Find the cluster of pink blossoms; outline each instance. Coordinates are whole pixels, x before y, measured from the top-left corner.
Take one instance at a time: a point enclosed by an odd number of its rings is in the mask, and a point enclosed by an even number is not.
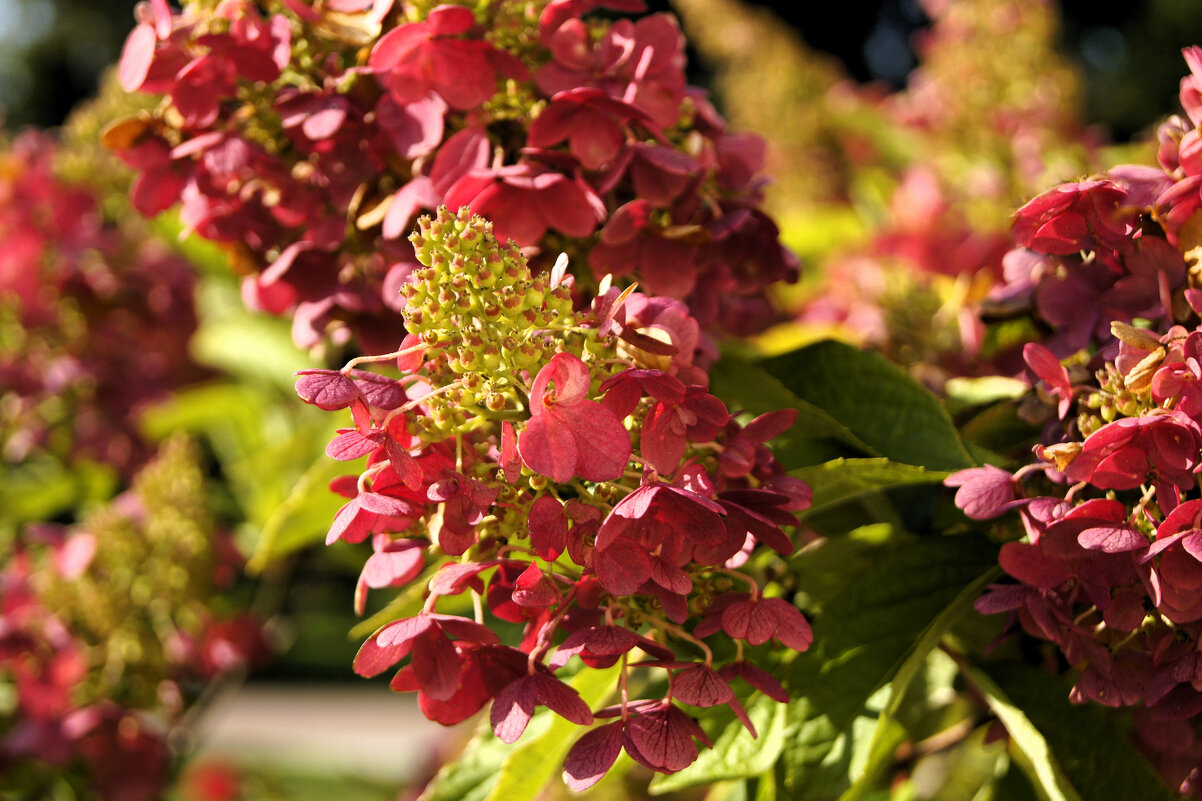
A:
[[[68,460],[83,456],[129,472],[149,455],[136,426],[136,416],[146,403],[163,397],[170,390],[205,375],[188,356],[187,343],[197,324],[192,302],[194,280],[189,266],[160,244],[141,238],[140,233],[106,221],[92,189],[60,179],[55,172],[56,149],[51,139],[26,133],[0,154],[0,448],[4,461],[20,462],[39,449]],[[139,345],[138,359],[129,357],[131,342]]]
[[[359,605],[369,589],[428,582],[421,614],[384,625],[361,647],[354,669],[371,677],[409,659],[391,681],[397,691],[416,691],[424,714],[446,725],[462,721],[491,701],[493,730],[505,742],[517,740],[538,705],[581,725],[613,719],[579,738],[565,762],[565,780],[577,790],[592,785],[609,769],[621,750],[653,770],[671,774],[694,762],[705,734],[680,704],[708,707],[726,703],[753,730],[732,684],[736,678],[783,702],[782,685],[744,656],[744,647],[774,642],[804,651],[813,637],[800,611],[783,597],[765,597],[756,579],[759,544],[788,555],[794,546],[786,531],[809,502],[809,487],[784,473],[765,443],[791,425],[795,412],[773,412],[741,425],[708,389],[708,378],[693,360],[700,327],[680,300],[646,296],[605,286],[585,311],[573,312],[573,280],[563,256],[547,277],[534,277],[516,243],[497,244],[492,225],[464,210],[423,218],[412,240],[422,266],[404,288],[407,335],[398,353],[352,360],[343,370],[302,370],[296,387],[301,398],[326,410],[350,409],[353,421],[326,449],[337,460],[369,459],[363,472],[333,485],[349,498],[333,522],[326,541],[371,542],[373,551],[360,576]],[[622,664],[618,704],[595,712],[557,675],[575,655],[593,669]],[[631,675],[636,668],[663,671],[667,688],[641,699]],[[441,601],[467,592],[475,600],[475,619],[438,612]],[[525,626],[517,646],[501,643],[485,616]],[[722,633],[736,641],[731,658],[719,660],[706,640]],[[396,361],[400,380],[354,368],[365,362]]]
[[[14,703],[0,712],[0,770],[5,789],[27,797],[45,797],[53,781],[67,777],[82,797],[107,801],[150,801],[161,798],[170,777],[172,756],[167,737],[207,683],[266,658],[268,651],[260,620],[242,609],[232,587],[243,562],[227,533],[214,530],[205,510],[204,480],[191,449],[180,439],[169,443],[135,476],[132,489],[72,529],[44,523],[26,527],[0,569],[0,687],[11,689]]]
[[[731,133],[702,92],[684,83],[684,39],[673,17],[663,14],[611,21],[581,17],[598,6],[628,13],[643,10],[642,0],[510,0],[456,4],[346,0],[311,4],[303,0],[185,2],[182,14],[172,14],[165,0],[140,6],[140,23],[127,40],[118,73],[125,90],[165,95],[156,112],[116,123],[106,134],[110,146],[139,173],[131,190],[135,206],[150,215],[179,203],[186,227],[231,248],[249,306],[293,316],[295,341],[302,346],[357,337],[365,353],[388,349],[380,334],[399,325],[399,288],[418,265],[405,236],[422,209],[465,206],[494,221],[498,235],[515,240],[542,269],[561,251],[592,272],[577,277],[593,286],[605,274],[636,279],[654,294],[683,299],[705,329],[760,330],[775,318],[764,290],[771,282],[796,279],[796,261],[779,245],[777,227],[761,209],[763,143],[752,135]]]
[[[1202,209],[1202,84],[1202,48],[1192,46],[1183,52],[1192,73],[1182,79],[1180,98],[1188,120],[1174,115],[1159,127],[1158,167],[1125,164],[1085,181],[1062,185],[1035,198],[1016,212],[1013,231],[1019,246],[1004,261],[1005,285],[997,289],[991,299],[994,311],[1029,310],[1039,323],[1053,331],[1044,343],[1057,357],[1066,358],[1085,348],[1106,347],[1101,354],[1113,360],[1117,346],[1110,338],[1111,321],[1153,320],[1168,326],[1191,319],[1193,312],[1185,298],[1185,289],[1200,286],[1193,249],[1200,243],[1191,222]]]
[[[1202,299],[1196,272],[1198,253],[1191,222],[1202,207],[1202,164],[1195,161],[1199,130],[1173,117],[1161,128],[1160,169],[1122,166],[1103,178],[1060,187],[1029,202],[1016,216],[1016,236],[1028,249],[1011,254],[1011,298],[1027,297],[1052,332],[1045,345],[1028,343],[1023,355],[1040,395],[1056,409],[1033,462],[1012,474],[993,465],[964,471],[950,478],[958,504],[973,519],[990,519],[1015,509],[1025,537],[1001,546],[1000,566],[1019,583],[994,586],[976,605],[984,613],[1010,612],[1028,634],[1053,642],[1080,673],[1072,694],[1074,701],[1135,708],[1137,741],[1173,786],[1202,797],[1202,514],[1198,475],[1202,472]],[[1202,48],[1191,48],[1184,53],[1193,73],[1182,81],[1182,101],[1195,127],[1202,118]],[[1096,383],[1070,377],[1087,358],[1096,370]],[[1129,324],[1135,318],[1162,322],[1161,334]]]

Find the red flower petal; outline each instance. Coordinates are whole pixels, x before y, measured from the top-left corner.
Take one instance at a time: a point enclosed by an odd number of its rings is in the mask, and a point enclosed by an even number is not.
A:
[[[585,790],[598,782],[613,765],[621,751],[623,739],[622,722],[615,722],[587,732],[572,746],[564,762],[563,779],[569,788],[577,792]]]

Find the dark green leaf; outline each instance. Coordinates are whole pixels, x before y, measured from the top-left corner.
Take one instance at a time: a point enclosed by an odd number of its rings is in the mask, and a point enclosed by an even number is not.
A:
[[[1065,775],[1042,733],[1028,718],[983,671],[971,667],[965,669],[974,686],[981,692],[990,708],[1007,730],[1011,756],[1026,775],[1041,801],[1082,801],[1081,797]]]
[[[937,398],[900,368],[878,354],[864,351],[841,342],[825,341],[762,362],[758,365],[779,380],[785,388],[802,400],[820,409],[847,429],[858,441],[867,445],[869,454],[884,456],[895,462],[943,470],[953,470],[972,466],[974,461],[964,447],[949,416]]]
[[[933,471],[923,467],[896,463],[883,458],[869,459],[850,459],[840,458],[823,464],[792,470],[791,474],[806,481],[813,490],[813,503],[805,513],[806,517],[826,511],[831,507],[889,487],[940,482],[950,473],[943,471]]]
[[[908,656],[920,645],[924,633],[965,590],[996,565],[996,548],[979,537],[964,536],[952,538],[921,538],[904,543],[895,550],[880,556],[826,605],[821,616],[814,621],[815,645],[787,666],[781,677],[796,700],[790,703],[790,729],[783,754],[786,790],[795,798],[820,799],[837,797],[851,785],[853,744],[861,738],[871,738],[875,721],[865,720],[856,731],[857,719],[864,718],[869,697],[894,678]]]
[[[1113,712],[1096,705],[1074,705],[1067,702],[1072,680],[1020,665],[988,666],[988,674],[1016,709],[1020,710],[1045,739],[1065,775],[1083,798],[1113,801],[1168,801],[1179,797],[1166,787],[1147,761],[1133,748],[1127,731]]]
[[[847,455],[876,455],[870,447],[860,440],[844,425],[822,409],[804,400],[785,386],[781,381],[756,365],[736,355],[727,354],[711,369],[711,391],[735,411],[744,411],[754,415],[789,408],[798,410],[798,419],[791,429],[773,441],[773,448],[782,465],[787,469],[816,464]]]
[[[841,797],[841,801],[855,801],[862,798],[871,788],[878,774],[884,769],[902,738],[903,731],[897,720],[901,705],[911,684],[932,652],[957,621],[970,610],[973,603],[989,583],[996,580],[1002,572],[995,564],[961,590],[951,602],[926,627],[911,647],[890,683],[889,701],[881,712],[872,739],[867,761],[852,787]]]

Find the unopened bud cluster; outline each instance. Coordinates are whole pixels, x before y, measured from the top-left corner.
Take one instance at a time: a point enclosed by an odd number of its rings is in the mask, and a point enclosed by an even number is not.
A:
[[[543,278],[533,277],[524,256],[512,241],[500,247],[493,234],[491,223],[472,215],[465,206],[456,216],[443,207],[434,218],[425,215],[410,238],[422,268],[416,270],[401,291],[407,302],[402,313],[409,331],[418,335],[425,346],[446,348],[447,367],[455,374],[512,373],[544,363],[547,351],[541,332],[556,324],[571,324],[573,317],[571,291],[563,283],[551,289]]]

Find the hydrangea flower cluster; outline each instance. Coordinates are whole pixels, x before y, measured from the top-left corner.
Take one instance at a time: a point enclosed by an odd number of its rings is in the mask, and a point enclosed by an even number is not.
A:
[[[146,237],[140,226],[108,223],[91,188],[56,176],[57,148],[47,136],[26,133],[0,153],[0,443],[5,461],[20,462],[39,449],[66,460],[83,456],[131,472],[149,453],[137,431],[136,416],[145,404],[204,374],[188,356],[187,341],[196,326],[191,268],[162,245]],[[137,342],[140,357],[130,360],[128,347]]]
[[[1202,470],[1202,325],[1202,292],[1197,288],[1195,226],[1202,175],[1187,155],[1198,131],[1175,117],[1161,128],[1160,168],[1120,167],[1099,178],[1064,186],[1033,199],[1015,215],[1015,235],[1027,249],[1010,254],[1010,299],[1025,298],[1053,331],[1044,344],[1027,343],[1023,358],[1051,418],[1034,462],[1012,473],[992,465],[963,471],[947,479],[967,516],[984,521],[1014,510],[1022,524],[1022,539],[1002,545],[999,564],[1018,583],[994,586],[976,605],[985,613],[1009,612],[1028,634],[1055,643],[1067,661],[1080,671],[1071,700],[1135,708],[1137,741],[1173,786],[1194,797],[1202,794],[1202,662],[1202,503],[1197,476]],[[1202,85],[1202,48],[1185,51],[1192,73],[1182,82],[1182,100],[1188,113],[1197,112],[1198,87]],[[1086,380],[1085,362],[1096,366],[1096,381]],[[1153,328],[1137,328],[1130,323],[1138,317]]]
[[[1088,170],[1097,147],[1073,110],[1077,84],[1070,68],[1056,52],[1056,9],[1041,0],[967,0],[958,3],[922,2],[933,24],[917,41],[919,62],[904,90],[880,99],[861,97],[861,113],[875,115],[888,135],[866,145],[866,154],[853,158],[848,193],[857,198],[885,192],[888,202],[857,217],[879,219],[865,240],[833,256],[823,267],[824,281],[798,311],[798,321],[807,326],[836,327],[842,336],[864,344],[903,365],[939,394],[949,378],[996,372],[995,357],[1006,349],[981,320],[980,306],[1003,275],[1003,259],[1015,243],[1009,227],[1009,210],[1051,183]]]
[[[1202,209],[1202,162],[1197,157],[1202,105],[1198,100],[1202,77],[1202,48],[1194,46],[1183,51],[1191,73],[1182,80],[1180,98],[1188,119],[1173,116],[1159,127],[1158,166],[1122,165],[1084,181],[1061,185],[1034,198],[1016,212],[1013,231],[1019,246],[1004,259],[1005,283],[991,297],[993,313],[1029,311],[1040,324],[1053,330],[1044,343],[1057,357],[1066,358],[1080,350],[1109,344],[1104,357],[1114,359],[1117,345],[1110,337],[1111,321],[1129,322],[1137,318],[1160,322],[1165,327],[1192,319],[1193,311],[1185,297],[1185,289],[1198,287],[1196,247],[1201,243],[1196,232],[1196,213]]]
[[[33,797],[47,795],[52,777],[68,774],[86,797],[110,801],[148,801],[160,797],[169,777],[168,727],[176,725],[207,682],[262,659],[268,652],[259,621],[241,609],[230,589],[241,568],[241,559],[226,535],[216,531],[205,507],[204,482],[194,450],[185,440],[171,440],[135,478],[133,488],[73,530],[45,524],[28,527],[14,555],[0,571],[0,683],[14,690],[15,706],[0,712],[0,768],[7,790],[23,788]]]
[[[446,4],[357,0],[317,3],[300,0],[185,2],[183,13],[172,13],[164,0],[141,5],[140,22],[127,41],[118,71],[125,90],[164,95],[156,111],[117,122],[107,132],[108,143],[139,173],[131,190],[135,207],[149,215],[178,203],[187,228],[229,247],[245,277],[244,298],[253,307],[294,316],[294,340],[303,347],[356,337],[365,353],[388,349],[379,334],[396,326],[402,304],[396,292],[418,265],[405,237],[420,210],[465,205],[494,221],[499,236],[513,239],[544,269],[559,251],[592,270],[577,277],[594,289],[602,275],[629,276],[654,293],[685,300],[701,326],[740,332],[761,328],[774,318],[764,291],[771,282],[796,279],[796,261],[779,245],[776,225],[760,210],[762,143],[754,136],[731,133],[700,90],[685,85],[683,37],[673,17],[663,14],[611,21],[581,16],[598,7],[624,12],[643,11],[642,0],[511,0]]]
[[[574,282],[563,256],[547,277],[534,276],[517,243],[498,244],[493,225],[463,209],[422,218],[411,242],[422,265],[404,287],[408,333],[398,352],[353,360],[341,370],[306,370],[298,374],[297,393],[325,410],[349,409],[354,423],[329,444],[327,454],[342,461],[368,457],[365,471],[333,485],[349,499],[333,521],[326,542],[373,543],[359,582],[359,609],[368,590],[428,581],[420,613],[384,625],[361,647],[354,670],[368,677],[402,665],[391,682],[397,691],[416,691],[424,714],[447,725],[464,720],[492,700],[491,722],[499,739],[513,743],[540,705],[580,725],[612,720],[580,737],[565,762],[565,780],[581,790],[601,779],[622,750],[650,769],[671,774],[692,763],[706,734],[680,706],[710,707],[727,703],[752,730],[733,684],[740,678],[775,699],[786,700],[779,682],[744,656],[744,648],[772,642],[804,651],[813,637],[801,612],[785,598],[766,596],[757,581],[758,545],[788,555],[794,546],[786,531],[809,501],[809,487],[785,474],[765,443],[790,426],[796,413],[770,412],[742,425],[708,389],[708,378],[693,360],[700,327],[682,302],[602,285],[587,310],[572,309]],[[622,664],[618,704],[594,712],[558,674],[575,655],[592,669]],[[484,620],[491,617],[523,626],[519,645],[504,645]],[[631,675],[636,668],[659,672],[667,681],[640,699]],[[474,600],[474,619],[438,611],[466,592]],[[358,364],[395,360],[400,380],[357,369]],[[735,641],[717,658],[711,639],[721,632]]]

